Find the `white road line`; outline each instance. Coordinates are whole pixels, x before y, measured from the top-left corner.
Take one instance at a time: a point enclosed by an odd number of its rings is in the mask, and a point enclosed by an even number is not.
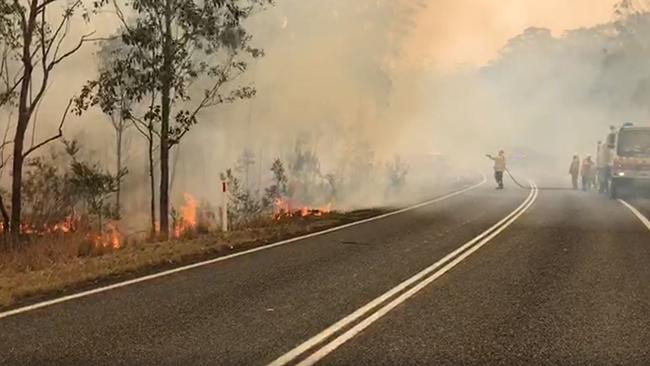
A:
[[[513,222],[530,207],[537,197],[537,187],[531,182],[533,188],[524,202],[503,219],[479,235],[447,255],[438,261],[357,310],[280,357],[268,365],[271,366],[283,366],[294,360],[310,349],[357,320],[373,309],[411,285],[421,280],[422,282],[373,314],[325,346],[314,353],[299,365],[308,365],[316,362],[340,345],[355,335],[383,315],[447,271],[483,245]],[[449,263],[437,272],[423,280],[423,278],[448,262]],[[455,256],[459,256],[450,262]]]
[[[650,220],[644,216],[644,215],[633,206],[627,202],[621,199],[617,200],[628,208],[646,227],[649,231],[650,229]]]
[[[0,313],[0,319],[61,303],[128,286],[200,267],[209,265],[242,256],[288,244],[319,236],[351,227],[393,216],[439,202],[462,194],[477,188],[486,183],[486,178],[484,175],[481,182],[428,201],[405,208],[380,215],[305,235],[285,240],[233,254],[180,267],[125,281],[102,287],[65,296],[46,301],[41,302],[7,311]]]
[[[479,242],[447,264],[442,268],[413,287],[371,315],[312,354],[307,358],[298,364],[298,366],[304,366],[313,365],[338,347],[352,338],[393,309],[414,295],[422,289],[454,267],[483,246],[509,226],[531,207],[538,195],[537,187],[534,186],[531,192],[532,196],[525,202],[525,206],[488,236],[484,238]]]

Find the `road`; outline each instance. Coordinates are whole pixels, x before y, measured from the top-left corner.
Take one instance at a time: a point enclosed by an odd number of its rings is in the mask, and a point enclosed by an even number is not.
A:
[[[456,365],[460,364],[625,365],[650,364],[650,229],[623,203],[590,193],[571,191],[522,190],[511,186],[500,192],[489,184],[406,212],[315,237],[53,305],[0,318],[0,365],[267,365],[319,364],[328,365]],[[650,218],[650,199],[628,200],[643,215]]]

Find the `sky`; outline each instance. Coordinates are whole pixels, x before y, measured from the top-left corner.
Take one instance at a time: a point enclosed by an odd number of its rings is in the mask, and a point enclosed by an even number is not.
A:
[[[427,8],[419,14],[416,21],[417,27],[405,45],[405,56],[403,60],[406,64],[443,69],[456,68],[462,66],[479,66],[494,58],[507,41],[529,27],[542,27],[550,29],[554,35],[559,36],[566,30],[591,26],[612,20],[614,6],[619,0],[429,0]]]
[[[468,92],[476,85],[455,78],[453,85],[445,85],[444,73],[454,76],[456,69],[475,69],[494,59],[508,40],[520,34],[528,27],[548,27],[557,37],[567,30],[601,24],[612,20],[614,4],[621,0],[276,0],[278,7],[258,14],[261,31],[253,37],[266,50],[266,56],[254,62],[245,80],[256,85],[258,92],[255,99],[221,107],[210,112],[187,136],[179,156],[175,190],[179,195],[184,189],[206,198],[218,193],[207,182],[219,182],[219,172],[234,164],[244,148],[251,148],[258,156],[260,177],[273,157],[291,154],[295,142],[307,131],[314,144],[309,145],[319,153],[324,172],[338,172],[342,156],[351,155],[360,146],[369,145],[379,166],[396,154],[408,155],[445,148],[437,140],[445,138],[440,132],[450,130],[475,117],[480,108],[467,108]],[[63,109],[70,97],[78,92],[85,81],[95,76],[97,66],[93,47],[86,47],[61,65],[53,77],[48,94],[38,114],[37,142],[54,133]],[[399,1],[415,10],[410,31],[404,40],[398,58],[390,64],[405,66],[396,70],[379,70],[386,52],[384,32],[394,26],[394,19],[381,14],[370,15],[364,20],[355,15],[354,6],[377,4],[394,4]],[[85,141],[84,152],[89,159],[110,162],[113,158],[112,130],[106,118],[96,109],[79,118],[71,118],[66,124],[66,137]],[[146,185],[142,141],[137,135],[132,138],[126,155],[131,164],[129,178]],[[98,36],[110,35],[116,23],[109,10],[89,24],[76,26],[73,33],[96,31]],[[499,102],[493,105],[474,97],[473,102],[488,104],[495,110],[503,109]],[[448,135],[446,139],[453,147],[456,135]],[[365,22],[374,21],[377,29],[366,27]]]

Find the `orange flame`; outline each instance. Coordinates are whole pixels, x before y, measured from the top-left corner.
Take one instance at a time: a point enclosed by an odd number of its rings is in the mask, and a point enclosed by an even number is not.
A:
[[[108,223],[106,226],[108,230],[107,231],[107,244],[114,249],[119,249],[121,246],[121,236],[119,231],[115,223]]]
[[[91,239],[94,243],[96,248],[102,248],[119,249],[122,247],[121,238],[121,234],[117,226],[117,222],[109,222],[104,225],[104,229],[101,234],[95,235],[89,235],[89,239]]]
[[[187,193],[183,193],[184,199],[185,201],[183,205],[180,209],[181,216],[180,220],[176,224],[174,228],[174,236],[177,238],[181,236],[184,233],[195,228],[197,224],[197,213],[196,215],[197,204],[196,199],[191,195]]]
[[[333,203],[329,203],[323,206],[316,208],[311,208],[307,206],[301,206],[297,209],[292,209],[291,201],[287,198],[277,198],[274,203],[273,212],[273,216],[275,220],[279,220],[283,218],[292,217],[301,217],[314,216],[319,217],[331,212],[332,204]]]
[[[60,222],[52,224],[35,225],[31,223],[20,223],[20,229],[21,233],[27,235],[35,235],[56,234],[60,233],[64,234],[75,230],[77,222],[80,219],[73,214],[66,217]],[[5,229],[1,228],[0,233]]]

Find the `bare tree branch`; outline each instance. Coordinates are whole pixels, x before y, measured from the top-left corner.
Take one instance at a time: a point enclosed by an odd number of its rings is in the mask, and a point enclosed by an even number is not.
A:
[[[66,120],[69,111],[73,102],[74,98],[71,98],[68,103],[60,122],[58,129],[58,133],[50,137],[36,145],[30,148],[30,149],[23,153],[23,159],[36,150],[47,144],[60,138],[63,136],[63,126]]]
[[[56,2],[61,0],[43,0],[45,1],[41,4],[35,7],[35,11],[38,12],[44,11],[47,6],[55,2]]]
[[[5,149],[3,148],[9,145],[13,144],[13,141],[9,140],[10,141],[5,141],[1,144],[0,145],[0,150]]]
[[[43,71],[43,79],[40,87],[36,95],[32,100],[30,107],[30,113],[34,112],[35,106],[39,103],[43,96],[47,87],[50,73],[58,63],[59,63],[79,50],[87,40],[87,36],[88,37],[95,33],[93,32],[82,36],[76,46],[71,49],[67,52],[59,57],[51,61]]]
[[[10,153],[5,159],[5,147],[13,143],[13,140],[7,140],[11,126],[10,121],[13,115],[10,111],[7,123],[4,132],[2,140],[3,142],[1,147],[0,145],[0,178],[3,173],[3,168],[10,159],[12,155]]]

